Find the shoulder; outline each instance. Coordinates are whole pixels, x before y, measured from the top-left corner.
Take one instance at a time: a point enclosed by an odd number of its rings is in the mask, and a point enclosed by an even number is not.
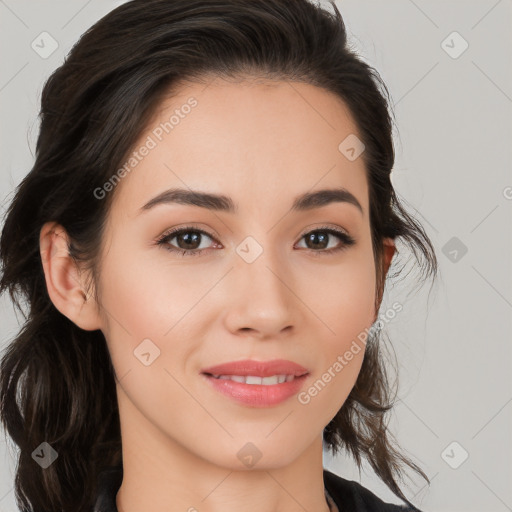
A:
[[[338,507],[340,512],[347,510],[354,512],[422,512],[415,508],[412,508],[407,505],[398,505],[385,502],[368,489],[355,481],[345,479],[329,471],[324,469],[323,473],[324,477],[324,485]]]

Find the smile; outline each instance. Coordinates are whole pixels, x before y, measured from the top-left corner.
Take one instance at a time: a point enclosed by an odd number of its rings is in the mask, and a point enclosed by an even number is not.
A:
[[[276,375],[265,377],[254,376],[246,375],[248,376],[230,375],[212,375],[213,378],[220,379],[231,380],[235,382],[248,384],[253,385],[274,385],[286,382],[290,382],[296,377],[293,375]]]

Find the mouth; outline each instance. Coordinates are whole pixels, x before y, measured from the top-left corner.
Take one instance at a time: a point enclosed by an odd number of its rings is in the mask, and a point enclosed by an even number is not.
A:
[[[296,376],[292,374],[286,375],[276,375],[264,377],[253,375],[219,375],[204,373],[206,375],[213,378],[221,380],[229,380],[240,383],[251,385],[260,385],[269,386],[279,384],[286,382],[290,382],[297,378],[299,378],[302,376]]]
[[[277,405],[297,394],[310,373],[307,369],[291,361],[279,360],[264,362],[249,360],[227,363],[202,370],[201,374],[212,388],[227,397],[242,405],[253,407],[269,407]]]
[[[232,400],[241,405],[256,408],[266,408],[278,405],[288,400],[299,392],[303,385],[309,374],[298,376],[289,376],[291,380],[279,382],[279,376],[271,376],[263,378],[256,376],[237,376],[233,375],[216,377],[207,373],[202,373],[203,377],[211,387],[222,395]]]

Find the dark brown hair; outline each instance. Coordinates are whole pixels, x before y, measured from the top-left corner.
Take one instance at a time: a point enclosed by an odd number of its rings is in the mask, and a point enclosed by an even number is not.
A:
[[[133,0],[113,10],[84,33],[62,64],[47,80],[42,93],[39,133],[34,166],[19,185],[7,210],[0,241],[1,278],[0,293],[7,292],[24,317],[24,324],[4,352],[0,368],[1,422],[19,450],[15,481],[16,500],[21,511],[89,511],[94,499],[99,471],[121,463],[121,436],[113,367],[102,331],[83,331],[56,309],[48,296],[39,250],[39,233],[44,222],[55,221],[66,229],[70,239],[70,255],[90,268],[94,279],[99,275],[98,252],[114,192],[99,201],[93,191],[108,181],[123,162],[164,97],[184,79],[204,83],[213,76],[229,79],[251,76],[265,79],[304,82],[332,92],[346,103],[357,125],[366,148],[363,154],[368,180],[372,242],[377,271],[376,308],[380,307],[385,278],[382,267],[383,237],[391,237],[411,246],[423,278],[437,275],[437,260],[431,243],[420,224],[403,208],[389,180],[394,160],[389,94],[378,73],[348,45],[344,23],[334,2],[331,11],[303,0]],[[397,483],[404,463],[429,480],[423,471],[394,447],[385,420],[393,405],[381,349],[381,334],[375,334],[368,343],[360,374],[346,402],[324,430],[324,442],[334,453],[343,448],[352,455],[361,469],[361,457],[366,458],[380,478],[399,497],[410,504]],[[58,459],[45,470],[33,461],[32,452],[43,442],[48,442],[58,453]]]

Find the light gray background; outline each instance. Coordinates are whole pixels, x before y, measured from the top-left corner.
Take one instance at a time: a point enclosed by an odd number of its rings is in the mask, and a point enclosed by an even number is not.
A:
[[[408,295],[405,286],[387,290],[385,302],[401,301],[405,307],[387,327],[400,365],[400,398],[389,426],[403,448],[425,470],[431,480],[430,488],[420,479],[407,480],[406,495],[424,511],[499,512],[512,510],[512,467],[511,432],[512,401],[511,368],[512,296],[511,276],[512,236],[512,180],[511,165],[512,139],[511,0],[345,0],[338,3],[354,46],[382,75],[392,94],[399,131],[396,135],[397,159],[392,180],[401,198],[405,198],[431,237],[440,260],[441,276],[429,299],[429,284],[414,295]],[[92,0],[0,0],[0,88],[1,148],[0,203],[3,214],[16,186],[32,166],[38,127],[37,116],[42,85],[82,33],[99,18],[123,2]],[[16,511],[13,491],[14,457],[2,439],[0,443],[0,512]],[[9,300],[0,298],[0,349],[16,334],[18,324]],[[332,458],[326,452],[324,466],[347,478],[360,479],[353,462],[343,457]],[[387,501],[400,502],[367,466],[359,481]],[[53,54],[44,60],[30,46],[43,31],[49,32],[59,45]],[[455,236],[455,244],[467,246],[467,253],[455,259],[448,242]],[[447,54],[461,51],[463,40],[451,35],[455,30],[470,46],[457,59]],[[469,456],[456,470],[450,466],[459,464],[465,451]]]

